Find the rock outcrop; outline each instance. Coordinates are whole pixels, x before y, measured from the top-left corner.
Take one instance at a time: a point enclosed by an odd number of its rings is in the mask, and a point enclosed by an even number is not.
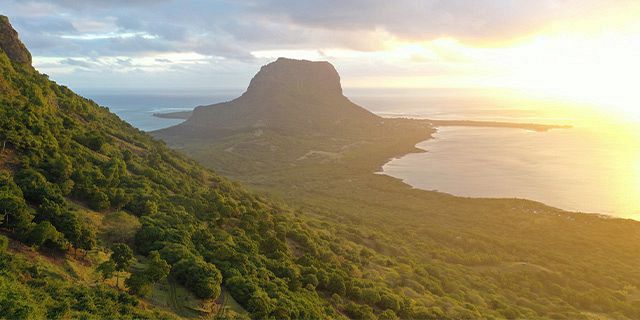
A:
[[[31,65],[32,61],[32,58],[30,53],[25,46],[20,40],[17,33],[10,23],[8,17],[0,15],[0,50],[6,53],[10,60],[18,63]]]

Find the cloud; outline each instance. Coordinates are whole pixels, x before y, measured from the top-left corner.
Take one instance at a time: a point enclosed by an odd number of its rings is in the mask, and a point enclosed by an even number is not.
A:
[[[338,31],[343,30],[364,30],[383,29],[394,35],[405,39],[422,40],[445,36],[453,37],[472,42],[510,38],[533,32],[557,20],[578,16],[583,13],[592,13],[599,10],[604,6],[602,1],[594,0],[567,0],[561,1],[551,0],[529,1],[505,0],[489,0],[485,1],[467,0],[352,0],[348,1],[340,0],[310,1],[266,0],[251,8],[254,12],[267,13],[282,20],[286,19],[297,25]],[[607,2],[607,6],[616,6],[621,8],[634,6],[634,0],[615,0]]]
[[[258,50],[343,48],[363,51],[380,50],[389,38],[427,40],[444,36],[456,37],[465,41],[480,41],[515,37],[531,32],[555,19],[595,6],[597,0],[533,1],[495,0],[486,1],[464,0],[350,0],[328,0],[324,1],[288,0],[205,1],[139,0],[130,1],[66,0],[59,1],[31,0],[24,1],[7,0],[6,13],[11,16],[24,39],[36,55],[86,55],[91,56],[133,54],[145,55],[151,52],[184,52],[191,51],[209,55],[245,60],[250,58],[250,52]]]
[[[86,55],[90,56],[132,54],[143,55],[159,52],[191,52],[242,60],[251,59],[250,52],[258,50],[343,48],[363,51],[382,50],[389,39],[426,41],[441,37],[453,37],[469,43],[481,43],[516,38],[533,32],[557,20],[596,10],[603,4],[597,0],[551,0],[529,1],[503,0],[327,0],[323,1],[291,0],[200,1],[194,0],[117,0],[113,1],[91,0],[6,0],[6,10],[35,55]],[[634,2],[633,0],[614,0],[608,4],[621,8]],[[88,42],[92,38],[109,38]]]
[[[89,69],[96,67],[97,63],[93,62],[89,62],[85,60],[76,59],[72,58],[67,58],[60,61],[60,64],[65,65]]]
[[[362,74],[384,65],[382,56],[375,53],[391,51],[389,46],[404,42],[428,43],[442,37],[456,38],[465,45],[488,46],[493,42],[518,38],[535,32],[555,22],[600,10],[605,2],[598,0],[550,0],[530,1],[508,0],[330,0],[321,1],[301,0],[224,0],[214,1],[192,0],[2,0],[0,10],[9,17],[36,59],[59,58],[47,60],[46,66],[54,70],[76,69],[96,73],[97,79],[115,69],[133,72],[165,72],[164,76],[169,82],[166,72],[196,74],[206,72],[230,72],[232,66],[247,72],[255,70],[275,53],[310,53],[320,59],[331,59],[349,74]],[[465,57],[451,50],[441,52],[435,47],[432,52],[418,52],[406,54],[406,61],[414,63],[407,68],[391,64],[385,71],[401,70],[413,73],[450,73],[453,67],[445,64]],[[606,6],[623,10],[638,0],[610,0]],[[196,54],[201,57],[192,62],[167,57],[172,54]],[[137,64],[147,58],[156,63],[152,66]],[[352,52],[358,52],[357,57],[352,57]]]

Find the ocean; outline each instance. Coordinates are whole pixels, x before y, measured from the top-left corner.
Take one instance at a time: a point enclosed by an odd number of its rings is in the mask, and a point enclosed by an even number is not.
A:
[[[497,98],[495,92],[453,89],[408,90],[394,89],[345,89],[345,95],[354,102],[381,116],[441,119],[458,119],[574,125],[572,129],[559,129],[546,132],[535,132],[519,129],[463,127],[440,127],[433,139],[419,143],[417,147],[427,152],[410,154],[394,159],[385,164],[381,173],[398,178],[416,188],[439,191],[465,197],[522,198],[538,201],[566,210],[606,214],[629,218],[640,219],[640,134],[636,133],[637,123],[598,118],[575,110],[553,105],[550,101]],[[134,126],[146,131],[155,130],[181,123],[180,119],[163,119],[152,117],[153,113],[190,110],[197,106],[227,101],[240,95],[243,89],[187,93],[107,93],[83,92],[84,95],[107,107]]]
[[[167,119],[154,117],[153,113],[164,113],[191,110],[198,106],[231,100],[241,94],[243,90],[213,90],[209,92],[198,91],[196,92],[106,92],[84,91],[79,90],[80,94],[93,100],[100,105],[107,107],[114,113],[137,128],[146,131],[152,131],[172,126],[180,123],[184,120],[178,119]]]

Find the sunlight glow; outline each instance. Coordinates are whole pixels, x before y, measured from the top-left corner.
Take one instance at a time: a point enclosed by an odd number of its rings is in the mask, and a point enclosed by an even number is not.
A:
[[[640,60],[637,55],[640,50],[640,33],[633,34],[606,34],[590,37],[577,35],[541,36],[526,44],[510,49],[508,54],[502,55],[497,67],[506,68],[504,78],[497,81],[499,85],[530,90],[534,93],[551,94],[574,102],[596,107],[626,117],[630,116],[640,121],[640,92],[637,88]]]
[[[344,85],[351,87],[460,88],[483,88],[512,89],[537,98],[553,99],[573,105],[581,105],[582,109],[628,121],[640,121],[640,92],[638,88],[640,69],[640,3],[638,9],[615,12],[616,8],[610,9],[605,16],[598,13],[575,20],[552,24],[531,35],[500,43],[468,44],[451,37],[442,37],[423,41],[391,38],[387,35],[379,40],[384,43],[378,51],[363,51],[332,49],[310,50],[282,50],[256,51],[251,54],[259,58],[275,58],[281,56],[304,59],[329,60],[338,64],[360,63],[380,68],[374,73],[345,78]]]

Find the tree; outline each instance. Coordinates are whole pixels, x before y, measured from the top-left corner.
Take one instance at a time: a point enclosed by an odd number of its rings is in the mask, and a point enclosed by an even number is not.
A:
[[[141,297],[147,296],[152,290],[152,283],[149,279],[144,272],[134,272],[130,277],[125,280],[125,284],[127,288],[129,288],[130,293],[137,295]]]
[[[395,320],[399,319],[399,318],[394,311],[390,309],[387,309],[381,313],[378,318],[380,320]]]
[[[110,200],[111,206],[116,209],[120,209],[126,206],[132,200],[132,196],[126,192],[126,190],[122,188],[111,188],[107,190],[108,194],[107,195]]]
[[[201,258],[192,256],[181,260],[174,265],[173,269],[177,279],[183,284],[191,289],[199,298],[213,299],[217,298],[221,293],[220,285],[222,281],[222,276],[218,269],[212,264],[205,262]]]
[[[144,271],[150,281],[155,282],[161,281],[167,277],[171,269],[171,267],[165,260],[161,258],[158,251],[152,251],[149,255],[149,259],[147,269]]]
[[[95,234],[82,223],[79,218],[76,211],[70,210],[65,206],[46,199],[45,199],[39,207],[37,211],[36,221],[50,221],[56,229],[62,233],[65,237],[73,246],[75,252],[78,248],[86,250],[90,250],[95,244]]]
[[[78,142],[95,151],[101,151],[102,147],[106,142],[106,140],[99,131],[90,131],[76,137],[76,139]]]
[[[112,253],[110,259],[114,263],[116,272],[121,272],[129,268],[131,264],[133,257],[133,253],[129,246],[123,243],[114,244],[112,248]],[[119,278],[116,273],[116,287],[120,286],[119,285]]]
[[[374,288],[366,288],[362,290],[362,302],[363,302],[368,305],[373,305],[377,304],[380,300],[381,298],[379,292]]]
[[[63,203],[64,200],[58,186],[50,183],[42,174],[34,169],[28,168],[30,169],[23,169],[16,174],[15,182],[21,189],[24,194],[24,198],[29,201],[39,204],[43,203],[45,199],[58,203]]]
[[[319,282],[317,278],[314,274],[310,273],[303,275],[302,281],[305,286],[311,290],[316,290],[314,289],[318,286]]]
[[[273,300],[269,297],[267,293],[260,289],[259,289],[254,292],[252,296],[247,303],[247,310],[251,312],[254,317],[259,318],[267,318],[269,314],[273,308]]]
[[[394,311],[400,311],[402,302],[400,297],[394,294],[390,293],[383,293],[380,298],[379,302],[375,303],[382,309],[390,309]]]
[[[48,247],[53,249],[64,250],[66,243],[62,234],[56,230],[56,228],[48,221],[42,221],[35,226],[31,231],[29,235],[29,241],[33,244],[39,247],[43,246]]]
[[[336,274],[332,274],[330,278],[328,283],[327,288],[330,292],[340,294],[338,295],[344,296],[346,291],[346,287],[343,278]]]
[[[95,231],[88,227],[86,226],[82,228],[79,240],[78,239],[77,247],[85,251],[85,253],[90,250],[94,248],[96,244],[96,238]]]
[[[110,201],[108,196],[102,191],[94,185],[92,185],[87,188],[86,193],[87,198],[89,207],[94,210],[100,211],[106,209],[110,207]]]
[[[73,171],[73,167],[71,161],[67,156],[59,154],[55,154],[51,157],[46,159],[43,167],[46,173],[47,178],[51,181],[56,183],[61,184],[65,182],[70,178]]]
[[[160,253],[163,259],[172,264],[174,264],[181,260],[186,258],[192,255],[188,248],[182,244],[174,243],[169,243],[163,247],[160,251]]]
[[[161,258],[157,251],[152,251],[149,256],[146,268],[140,272],[134,272],[125,282],[126,286],[130,289],[132,293],[141,296],[145,296],[152,291],[152,284],[165,279],[168,275],[171,268],[167,262]]]
[[[25,234],[33,219],[33,215],[30,213],[27,205],[22,197],[4,192],[0,192],[0,212],[4,217],[4,226],[15,230],[20,234]]]
[[[116,268],[115,263],[111,260],[107,260],[99,265],[96,269],[101,275],[103,281],[109,279],[113,277],[116,271]]]
[[[353,319],[375,319],[375,316],[371,307],[367,305],[362,305],[351,302],[349,302],[345,308],[345,311],[348,316]]]
[[[105,168],[103,172],[109,186],[113,187],[117,186],[120,182],[120,178],[127,175],[126,168],[126,164],[123,160],[114,157],[107,163]]]
[[[82,226],[80,222],[74,214],[69,212],[65,212],[62,217],[56,220],[51,221],[57,229],[61,230],[60,231],[74,248],[74,254],[76,253],[81,235],[82,230]]]

